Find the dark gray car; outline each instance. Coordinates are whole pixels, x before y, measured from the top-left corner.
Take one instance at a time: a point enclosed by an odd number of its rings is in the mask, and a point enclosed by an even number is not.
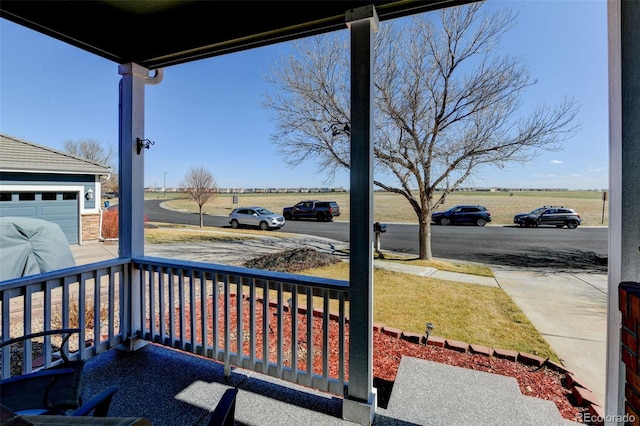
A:
[[[576,229],[581,223],[581,217],[575,210],[561,206],[544,206],[527,213],[522,213],[514,216],[514,223],[522,227],[536,227],[544,225],[549,226],[554,226],[561,228],[565,226],[570,229]]]

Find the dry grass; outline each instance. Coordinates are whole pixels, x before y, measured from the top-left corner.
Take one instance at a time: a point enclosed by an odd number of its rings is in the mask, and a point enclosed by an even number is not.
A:
[[[152,244],[167,244],[197,242],[218,242],[248,240],[254,239],[258,236],[265,236],[274,237],[273,231],[265,231],[249,229],[223,229],[215,227],[205,227],[201,228],[197,226],[175,224],[157,223],[153,223],[145,229],[145,242]],[[283,238],[290,238],[295,235],[283,232],[278,232],[276,237]]]
[[[560,205],[575,209],[582,216],[584,226],[608,225],[607,213],[608,203],[604,204],[604,224],[602,193],[594,191],[580,191],[548,192],[533,191],[529,192],[457,192],[447,196],[446,203],[437,210],[444,210],[458,204],[480,204],[486,206],[492,213],[492,224],[512,224],[514,214],[527,212],[544,205]],[[309,199],[336,200],[341,208],[341,216],[334,219],[338,221],[348,221],[350,209],[349,193],[324,193],[320,194],[237,194],[239,204],[233,204],[233,194],[218,194],[203,208],[207,214],[220,215],[228,215],[232,209],[241,206],[258,205],[263,206],[275,212],[281,212],[284,207],[293,205],[299,201]],[[377,191],[374,195],[374,221],[389,223],[397,222],[406,223],[417,223],[416,215],[406,200],[399,195]],[[195,203],[186,199],[167,199],[168,206],[174,209],[195,212],[197,208]]]
[[[428,277],[415,276],[376,268],[374,272],[374,321],[401,330],[421,334],[425,332],[427,321],[435,325],[433,333],[441,337],[492,347],[524,352],[559,361],[557,356],[522,312],[502,289],[433,279]],[[339,280],[349,280],[349,264],[341,261],[335,256],[308,248],[304,248],[264,256],[245,263],[244,266]],[[329,307],[334,313],[338,311],[338,301],[332,300]],[[314,307],[322,308],[322,298],[314,298]],[[303,306],[306,302],[306,297],[300,294],[298,302]],[[272,291],[270,297],[277,297],[276,291]]]
[[[384,252],[380,253],[374,253],[374,257],[378,259],[406,264],[415,266],[430,267],[442,271],[461,273],[489,277],[494,277],[493,271],[488,267],[480,264],[451,262],[434,260],[423,260],[419,259],[414,256],[410,257],[402,254],[390,252]]]
[[[374,321],[392,327],[408,332],[425,333],[425,323],[431,322],[435,327],[432,333],[444,338],[493,347],[529,353],[558,362],[559,358],[529,320],[502,289],[447,281],[442,281],[427,277],[415,276],[376,268],[374,272]],[[344,262],[336,265],[308,270],[300,274],[335,279],[348,280],[349,265]],[[331,309],[337,309],[337,305],[332,304]]]

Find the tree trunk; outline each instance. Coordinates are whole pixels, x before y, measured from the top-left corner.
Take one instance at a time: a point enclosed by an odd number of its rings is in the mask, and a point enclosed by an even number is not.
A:
[[[202,206],[199,206],[199,210],[200,224],[200,228],[203,228],[203,217]]]
[[[419,220],[419,259],[424,260],[432,260],[431,233],[431,225],[428,219],[428,215],[424,212],[424,208],[420,215]]]

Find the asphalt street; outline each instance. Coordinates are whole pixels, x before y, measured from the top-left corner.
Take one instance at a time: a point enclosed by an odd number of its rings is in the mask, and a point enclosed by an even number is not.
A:
[[[552,227],[522,228],[511,225],[489,225],[484,227],[470,226],[435,226],[431,227],[432,237],[432,252],[435,257],[500,266],[534,268],[541,271],[607,273],[608,251],[608,229],[604,227],[581,227],[571,230]],[[281,232],[321,237],[349,243],[349,223],[344,221],[318,222],[311,220],[288,221]],[[414,224],[387,223],[387,232],[382,234],[381,246],[382,250],[418,255],[418,227]],[[165,199],[145,200],[145,212],[150,222],[173,223],[199,225],[199,215],[187,212],[170,210],[164,207]],[[204,215],[205,226],[224,228],[230,228],[227,217]]]

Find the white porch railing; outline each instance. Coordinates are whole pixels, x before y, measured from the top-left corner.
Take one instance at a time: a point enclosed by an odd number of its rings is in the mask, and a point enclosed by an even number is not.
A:
[[[346,383],[347,334],[346,306],[349,296],[348,282],[220,265],[144,257],[139,259],[115,259],[0,283],[1,335],[3,341],[24,334],[51,329],[75,327],[82,329],[71,358],[87,359],[134,338],[141,339],[224,362],[227,374],[236,366],[320,390],[343,395]],[[8,346],[0,351],[1,378],[10,377],[10,350]],[[58,362],[50,338],[46,338],[43,367],[47,367]],[[30,342],[23,347],[24,357],[23,372],[30,372],[40,367],[32,365],[33,349]],[[132,294],[130,284],[138,278],[142,284],[139,299]]]

